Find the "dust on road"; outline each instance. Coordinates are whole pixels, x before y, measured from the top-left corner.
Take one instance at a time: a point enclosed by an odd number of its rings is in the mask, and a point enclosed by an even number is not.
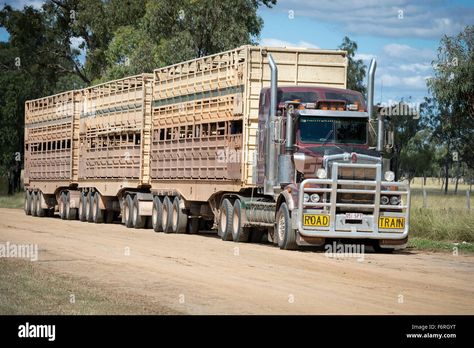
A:
[[[37,244],[39,253],[38,267],[61,274],[79,277],[113,289],[149,298],[150,303],[157,303],[182,313],[199,314],[474,314],[474,256],[410,251],[392,254],[365,253],[363,262],[353,258],[328,258],[324,252],[303,251],[284,251],[270,245],[224,242],[215,237],[207,235],[187,235],[156,233],[151,230],[128,229],[118,224],[98,224],[26,216],[22,210],[0,208],[0,243]]]

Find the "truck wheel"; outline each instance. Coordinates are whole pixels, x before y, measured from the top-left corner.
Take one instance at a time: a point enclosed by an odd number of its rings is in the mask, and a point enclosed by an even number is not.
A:
[[[373,248],[376,253],[386,254],[390,254],[394,252],[394,248],[382,248],[377,240],[373,244]]]
[[[39,191],[36,198],[36,215],[39,217],[44,217],[46,214],[46,210],[48,209],[44,209],[41,207],[41,203],[43,196],[43,194]]]
[[[93,222],[93,193],[90,191],[89,191],[86,197],[86,203],[85,207],[86,221],[89,222]]]
[[[86,221],[86,201],[87,195],[83,192],[81,192],[78,211],[78,216],[79,220],[83,222]]]
[[[77,208],[71,208],[71,195],[69,190],[66,195],[66,211],[65,215],[67,220],[76,220],[77,216]]]
[[[31,215],[32,209],[32,195],[30,191],[28,190],[26,191],[25,192],[25,204],[24,208],[26,216],[27,215]]]
[[[181,207],[180,209],[181,200],[179,197],[175,197],[173,201],[172,207],[171,222],[171,228],[173,233],[185,233],[187,224],[188,217],[186,213],[182,211]]]
[[[278,245],[281,249],[288,250],[292,250],[297,249],[296,238],[296,232],[291,226],[291,222],[290,213],[288,207],[286,203],[282,203],[280,207],[276,216],[276,229],[275,234],[278,239]]]
[[[113,223],[116,216],[116,212],[113,210],[105,210],[105,216],[104,220],[106,224],[110,224]]]
[[[162,219],[162,208],[163,204],[158,196],[154,196],[153,201],[152,218],[151,216],[152,222],[152,227],[155,232],[163,232]]]
[[[132,215],[133,213],[133,201],[131,195],[127,195],[124,200],[123,205],[124,219],[124,223],[127,228],[129,228],[133,227]]]
[[[59,215],[62,220],[66,219],[66,195],[64,191],[60,193],[59,200]]]
[[[170,198],[167,196],[164,197],[162,208],[162,228],[165,233],[169,233],[172,231],[171,218],[172,208],[172,204]]]
[[[132,219],[133,227],[137,229],[140,229],[145,227],[146,221],[146,216],[139,215],[139,202],[138,197],[136,194],[133,201],[133,210]]]
[[[197,234],[199,231],[200,223],[200,219],[198,218],[188,218],[187,231],[190,234]]]
[[[104,215],[105,210],[101,209],[100,208],[100,193],[98,192],[96,192],[93,197],[93,208],[92,206],[93,212],[93,222],[96,223],[103,223],[104,221]]]
[[[37,216],[37,212],[36,211],[37,205],[36,200],[37,202],[37,196],[36,192],[32,191],[31,194],[31,215],[33,216]]]
[[[220,208],[219,216],[218,233],[221,236],[222,240],[227,241],[232,240],[233,211],[233,207],[229,199],[225,198],[222,202]]]
[[[232,238],[234,242],[248,242],[249,238],[250,230],[248,227],[242,227],[241,210],[241,202],[238,198],[234,203],[233,208],[232,234]]]

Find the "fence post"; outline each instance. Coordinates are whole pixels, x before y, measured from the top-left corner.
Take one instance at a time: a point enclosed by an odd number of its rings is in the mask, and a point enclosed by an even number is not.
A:
[[[427,193],[425,187],[423,187],[423,208],[427,208]]]
[[[466,206],[469,211],[470,209],[470,191],[468,190],[466,190]]]

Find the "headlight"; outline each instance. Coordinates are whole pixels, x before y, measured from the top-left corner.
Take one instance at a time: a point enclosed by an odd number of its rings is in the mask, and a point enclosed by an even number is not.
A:
[[[400,201],[399,197],[397,196],[392,196],[390,199],[390,204],[393,205],[398,205]]]
[[[381,196],[381,197],[380,201],[382,205],[388,205],[390,200],[389,199],[387,196]]]
[[[316,203],[319,202],[320,198],[319,194],[315,193],[314,193],[312,194],[311,194],[310,198],[312,203]]]
[[[390,182],[395,180],[395,176],[394,172],[390,171],[386,171],[384,174],[384,176],[385,180]]]
[[[325,179],[327,176],[326,170],[323,168],[319,168],[316,173],[316,176],[320,179]]]
[[[309,201],[310,197],[308,193],[304,193],[304,201],[305,203]]]

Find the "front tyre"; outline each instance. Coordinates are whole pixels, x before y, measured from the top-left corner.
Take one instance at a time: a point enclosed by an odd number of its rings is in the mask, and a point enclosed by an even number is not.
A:
[[[296,230],[292,228],[291,223],[291,218],[290,213],[288,207],[286,203],[282,203],[277,213],[276,218],[276,229],[275,234],[278,240],[278,245],[280,249],[289,250],[294,250],[298,248],[296,241]]]

